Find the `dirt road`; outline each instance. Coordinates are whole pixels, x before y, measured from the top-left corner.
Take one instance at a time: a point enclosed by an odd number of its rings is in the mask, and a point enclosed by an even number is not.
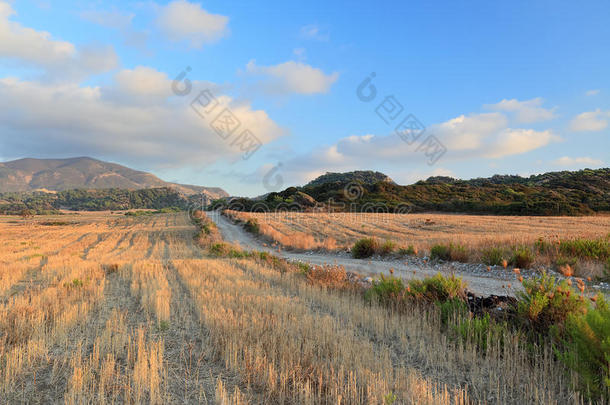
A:
[[[480,296],[495,295],[507,295],[514,296],[516,291],[522,288],[510,271],[496,271],[484,274],[475,274],[475,271],[465,271],[461,269],[469,266],[446,264],[413,265],[399,260],[361,259],[353,259],[347,255],[334,253],[278,251],[267,246],[262,242],[225,217],[213,211],[209,216],[217,225],[224,239],[229,242],[239,244],[243,249],[252,250],[267,251],[286,259],[320,265],[325,264],[336,264],[344,266],[348,270],[366,276],[377,277],[381,274],[389,274],[390,269],[394,269],[394,274],[407,279],[429,277],[439,273],[446,275],[454,274],[462,278],[468,285],[470,291]],[[472,265],[473,269],[480,266]]]

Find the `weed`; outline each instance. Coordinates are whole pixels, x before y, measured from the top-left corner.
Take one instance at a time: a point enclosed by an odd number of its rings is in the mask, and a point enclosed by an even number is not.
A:
[[[416,256],[417,254],[417,249],[415,249],[413,245],[409,245],[408,247],[404,248],[404,247],[399,249],[399,254],[401,255]]]
[[[468,262],[468,254],[467,250],[464,246],[451,243],[452,244],[446,245],[439,244],[432,247],[430,253],[430,258],[434,260]]]
[[[390,240],[387,240],[381,245],[380,250],[380,254],[385,255],[386,255],[390,254],[396,250],[396,243]]]
[[[587,304],[582,297],[577,295],[576,293],[565,280],[560,283],[553,277],[545,273],[540,277],[523,281],[524,291],[517,292],[518,301],[517,311],[523,321],[537,332],[546,332],[550,329],[561,334],[563,330],[565,322],[569,315],[574,314],[581,314],[585,312],[587,308]]]
[[[503,264],[504,256],[505,254],[503,249],[497,247],[488,248],[483,250],[482,255],[482,262],[487,265],[494,266],[499,266]]]
[[[256,219],[250,218],[252,219],[248,219],[244,225],[244,229],[247,231],[256,235],[260,234],[260,227],[258,222]]]
[[[563,341],[564,350],[558,352],[558,357],[569,367],[578,372],[578,381],[581,392],[588,395],[591,399],[598,400],[602,397],[610,398],[610,370],[609,366],[610,356],[610,310],[607,302],[602,295],[598,295],[596,308],[589,310],[585,315],[577,314],[571,314],[566,323],[566,337]]]
[[[511,258],[510,263],[514,266],[521,269],[526,269],[530,267],[534,260],[534,256],[529,248],[525,246],[522,246],[515,249]]]
[[[446,277],[440,274],[420,280],[410,280],[409,283],[408,294],[416,298],[425,300],[432,303],[435,302],[444,302],[448,300],[459,299],[465,299],[465,292],[466,286],[462,279],[453,275],[449,277]]]

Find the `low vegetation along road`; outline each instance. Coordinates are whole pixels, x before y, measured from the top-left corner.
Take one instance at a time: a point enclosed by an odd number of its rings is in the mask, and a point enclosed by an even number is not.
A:
[[[335,264],[343,266],[349,271],[365,276],[377,277],[381,274],[388,274],[392,268],[395,275],[406,279],[430,277],[438,273],[447,275],[454,274],[464,280],[468,285],[469,290],[475,294],[484,296],[489,295],[503,295],[514,296],[516,291],[522,288],[511,271],[475,274],[470,269],[482,267],[475,265],[463,265],[459,267],[450,264],[444,265],[437,265],[431,264],[420,266],[397,260],[367,259],[355,259],[348,256],[335,253],[313,252],[293,252],[285,250],[273,249],[251,234],[246,232],[240,225],[235,224],[226,217],[215,212],[211,212],[209,216],[217,225],[224,239],[228,242],[239,244],[243,249],[252,250],[267,251],[285,259],[319,265],[328,264]]]

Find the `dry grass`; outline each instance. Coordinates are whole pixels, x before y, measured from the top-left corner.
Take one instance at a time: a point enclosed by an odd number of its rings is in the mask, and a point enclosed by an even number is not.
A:
[[[562,371],[549,351],[540,350],[534,364],[517,336],[506,333],[504,346],[490,346],[483,357],[471,344],[450,342],[440,330],[437,311],[416,307],[408,314],[391,313],[348,292],[334,292],[318,286],[340,284],[345,274],[317,269],[309,281],[298,274],[284,274],[248,260],[211,259],[192,241],[196,230],[181,214],[126,218],[105,213],[69,218],[73,225],[45,226],[0,216],[0,402],[55,403],[305,403],[403,403],[456,404],[476,402],[511,403],[558,403],[577,402]]]
[[[610,216],[580,217],[531,217],[458,215],[442,214],[385,214],[363,213],[302,213],[292,212],[270,213],[252,213],[227,211],[229,216],[242,221],[255,218],[259,224],[261,234],[273,242],[289,248],[304,250],[314,249],[341,250],[348,250],[360,239],[374,237],[381,241],[393,241],[400,247],[406,248],[410,246],[422,254],[428,255],[432,246],[437,244],[448,245],[452,243],[464,246],[469,253],[470,261],[480,261],[483,251],[488,248],[499,246],[503,247],[526,246],[533,247],[540,237],[550,241],[580,238],[593,239],[608,236],[610,229]],[[537,264],[550,264],[551,257],[538,257]],[[604,266],[585,272],[584,276],[594,275]]]

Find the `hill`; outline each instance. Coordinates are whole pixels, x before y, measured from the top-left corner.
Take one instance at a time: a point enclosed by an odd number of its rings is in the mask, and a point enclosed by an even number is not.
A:
[[[184,195],[205,194],[211,198],[219,198],[229,196],[222,188],[214,188],[170,183],[162,180],[152,174],[131,169],[121,165],[102,161],[86,157],[64,159],[38,159],[26,158],[8,162],[0,163],[0,193],[13,192],[27,192],[39,190],[54,191],[63,191],[77,189],[116,189],[135,190],[155,188],[171,188]]]
[[[374,171],[352,171],[354,172],[338,173],[329,172],[315,179],[303,187],[314,187],[329,183],[342,183],[357,182],[363,184],[375,184],[379,182],[395,183],[392,179],[383,173]]]
[[[337,174],[325,175],[302,187],[292,187],[278,193],[270,193],[265,199],[266,209],[274,210],[281,206],[309,210],[321,207],[339,210],[403,212],[424,212],[429,211],[505,215],[588,215],[610,211],[610,168],[606,169],[552,172],[528,177],[498,175],[487,178],[460,180],[447,177],[433,177],[405,187],[386,180],[371,182],[361,181],[349,173],[343,177]],[[235,207],[244,210],[260,210],[260,202],[244,199],[240,199],[234,202]],[[382,174],[375,174],[377,178],[389,178]]]

